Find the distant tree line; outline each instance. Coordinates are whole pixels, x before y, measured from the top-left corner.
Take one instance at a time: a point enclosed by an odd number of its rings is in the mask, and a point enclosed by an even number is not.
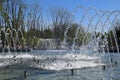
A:
[[[8,43],[12,43],[9,45],[14,46],[13,44],[16,43],[18,45],[36,45],[38,40],[41,38],[45,39],[50,38],[60,39],[62,41],[64,38],[64,33],[67,27],[70,27],[68,31],[67,36],[70,36],[67,39],[67,41],[72,42],[74,37],[75,37],[75,32],[78,26],[79,26],[78,24],[74,22],[74,17],[71,12],[64,8],[60,7],[53,7],[48,10],[47,19],[47,21],[44,15],[43,17],[43,11],[41,6],[37,3],[27,4],[22,1],[24,0],[0,0],[0,29],[4,29],[6,33],[8,28],[11,30],[14,29],[16,29],[16,31],[20,29],[22,31],[23,35],[23,37],[19,37],[19,43],[17,40],[16,42],[12,40],[10,36],[8,41],[6,41],[5,36],[7,34],[5,34],[1,32],[2,36],[1,34],[2,45],[8,45]],[[12,35],[14,39],[16,36],[15,32],[13,30]],[[10,34],[9,30],[8,32]],[[12,42],[9,42],[10,41]]]
[[[15,46],[14,43],[18,45],[22,45],[25,46],[25,45],[29,46],[33,46],[38,44],[40,38],[46,39],[50,38],[55,39],[59,39],[62,41],[63,41],[65,37],[64,34],[67,28],[69,27],[67,34],[67,42],[70,42],[72,45],[73,40],[74,40],[77,27],[80,27],[78,32],[78,39],[75,41],[80,43],[79,44],[80,46],[83,42],[83,41],[87,42],[89,38],[93,38],[89,36],[91,36],[91,34],[89,31],[85,31],[85,28],[76,22],[75,21],[75,16],[68,10],[64,8],[60,7],[52,7],[47,11],[47,15],[42,15],[44,14],[42,6],[39,6],[41,5],[37,3],[27,4],[24,2],[23,1],[25,0],[0,0],[0,30],[4,28],[5,32],[8,32],[10,35],[10,31],[8,31],[8,27],[10,30],[15,29],[16,31],[20,29],[22,31],[23,35],[24,36],[19,36],[19,41],[13,41],[9,35],[7,36],[8,38],[7,42],[5,38],[6,37],[3,31],[0,32],[1,35],[2,45],[8,45],[8,43],[11,43],[10,46]],[[119,21],[114,24],[112,29],[111,29],[107,32],[104,34],[108,36],[107,39],[109,47],[116,46],[115,43],[117,41],[117,44],[120,45],[120,33],[120,23]],[[16,38],[16,35],[14,30],[12,33],[13,38],[17,39]],[[97,32],[96,35],[103,35],[99,32]],[[115,38],[116,36],[116,41],[115,40],[114,36]],[[21,35],[20,33],[17,35]],[[113,33],[114,31],[115,33],[115,34]],[[88,37],[85,37],[86,36]]]

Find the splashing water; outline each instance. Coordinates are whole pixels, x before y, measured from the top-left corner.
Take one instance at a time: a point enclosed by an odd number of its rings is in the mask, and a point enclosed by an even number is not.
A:
[[[74,14],[76,14],[79,9],[81,10],[82,8],[83,12],[78,24],[79,24],[77,28],[73,39],[71,45],[68,46],[67,38],[68,40],[69,38],[68,34],[67,36],[68,31],[71,27],[69,23],[69,25],[64,33],[64,38],[60,45],[62,46],[60,47],[58,47],[57,39],[40,39],[41,43],[41,49],[43,49],[44,48],[48,50],[38,50],[38,52],[22,53],[23,54],[9,52],[9,54],[5,53],[0,55],[0,67],[12,66],[13,65],[19,66],[20,65],[28,67],[36,68],[40,69],[51,70],[59,71],[63,70],[89,68],[93,68],[97,67],[99,69],[100,75],[102,75],[101,79],[111,79],[116,78],[115,73],[116,75],[116,67],[119,67],[120,63],[118,60],[120,56],[118,53],[119,53],[119,48],[117,36],[115,28],[113,26],[115,22],[119,17],[119,15],[120,11],[104,11],[98,10],[94,8],[90,7],[89,8],[85,8],[82,6],[78,6],[73,13]],[[21,34],[22,39],[23,37],[23,35],[21,30],[20,29],[16,30],[14,29],[10,30],[9,27],[6,31],[3,29],[0,30],[2,32],[5,34],[5,38],[7,41],[9,47],[12,43],[7,39],[10,37],[14,43],[15,49],[18,41],[19,44],[21,44],[20,37],[19,39],[19,34]],[[112,28],[111,33],[114,35],[109,35],[110,28]],[[115,53],[111,51],[117,50],[116,51],[116,54],[112,54]],[[13,36],[13,33],[17,34],[16,35],[16,37]],[[9,33],[10,36],[6,35],[6,33]],[[103,72],[103,68],[107,70]],[[108,37],[110,37],[110,41],[109,42]],[[113,43],[115,48],[112,47]],[[106,75],[105,77],[103,74],[103,73]],[[9,49],[10,52],[10,46],[8,49]],[[104,33],[108,33],[107,35]],[[80,42],[81,44],[78,43]],[[110,73],[109,75],[107,74]]]

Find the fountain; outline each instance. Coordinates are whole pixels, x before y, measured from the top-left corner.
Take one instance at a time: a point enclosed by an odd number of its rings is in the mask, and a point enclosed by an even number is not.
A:
[[[50,48],[50,50],[53,49],[54,50],[55,49],[59,49],[59,44],[60,40],[56,39],[40,39],[39,49],[40,48],[41,49],[45,49],[49,50]]]
[[[5,28],[2,28],[0,31],[1,41],[0,45],[1,43],[1,52],[17,52],[24,51],[22,52],[29,51],[31,50],[27,48],[26,48],[24,47],[26,46],[21,44],[21,40],[24,38],[23,35],[22,31],[20,29],[16,30],[17,29],[13,29],[7,28],[5,31]]]
[[[119,75],[120,71],[120,67],[119,69],[120,64],[119,57],[120,57],[119,52],[119,48],[118,41],[115,29],[113,26],[115,22],[119,17],[119,15],[120,11],[102,11],[91,7],[87,8],[85,8],[82,6],[78,6],[73,13],[73,15],[77,13],[77,11],[82,10],[83,10],[82,16],[81,16],[80,20],[79,25],[76,30],[75,36],[70,46],[67,41],[69,37],[67,34],[69,29],[71,28],[70,23],[66,30],[64,34],[64,38],[62,42],[58,39],[40,39],[40,49],[42,50],[37,50],[27,53],[27,48],[24,48],[20,45],[22,45],[21,41],[24,36],[21,30],[22,29],[15,30],[17,29],[9,29],[9,28],[5,30],[4,28],[0,29],[0,33],[1,39],[0,43],[1,45],[0,52],[1,50],[2,54],[0,54],[0,68],[2,69],[8,67],[11,69],[15,68],[19,70],[20,71],[24,72],[24,76],[27,77],[26,73],[32,72],[30,74],[31,76],[37,73],[36,71],[42,70],[49,71],[53,71],[53,75],[54,73],[63,71],[62,75],[64,75],[64,71],[70,70],[72,75],[75,76],[80,76],[79,79],[84,80],[82,79],[89,80],[115,80],[113,79],[118,80],[120,79]],[[109,32],[110,27],[111,29],[112,27],[111,31],[113,35],[107,35],[104,33]],[[80,39],[82,44],[78,45],[77,45],[79,41]],[[113,43],[115,48],[110,48]],[[82,33],[84,28],[84,33],[80,34],[81,31]],[[110,41],[108,41],[108,36],[110,39]],[[117,52],[116,53],[115,55],[113,51]],[[81,39],[80,36],[84,36]],[[62,77],[66,78],[66,75]],[[76,77],[74,80],[78,79]],[[17,52],[21,52],[20,54]],[[22,69],[18,68],[21,67]],[[59,75],[60,74],[56,75],[59,76]],[[2,41],[5,40],[7,41]],[[9,53],[4,53],[7,52]],[[90,73],[92,72],[93,74]]]

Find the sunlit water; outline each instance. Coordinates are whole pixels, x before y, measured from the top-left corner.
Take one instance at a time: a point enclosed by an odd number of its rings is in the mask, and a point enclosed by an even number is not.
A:
[[[71,51],[61,50],[38,50],[28,53],[7,53],[3,55],[0,55],[0,80],[110,80],[114,79],[118,80],[120,79],[119,74],[120,76],[120,70],[119,68],[120,64],[120,60],[119,62],[120,55],[116,53],[111,53],[110,56],[112,59],[111,63],[107,53],[105,54],[100,54],[100,60],[99,60],[98,56],[92,55],[87,55],[79,53],[79,51],[75,51],[73,56],[72,52],[71,54]],[[27,78],[24,78],[24,71],[27,71]],[[71,74],[71,69],[74,69],[74,75]],[[104,65],[106,66],[104,70],[103,68],[103,64]],[[117,62],[117,65],[114,63]],[[100,61],[101,59],[101,62],[98,61]]]

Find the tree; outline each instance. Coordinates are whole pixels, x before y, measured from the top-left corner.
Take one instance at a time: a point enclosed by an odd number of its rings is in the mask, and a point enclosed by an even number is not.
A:
[[[5,31],[6,32],[8,28],[12,31],[13,30],[14,30],[11,35],[15,40],[17,38],[17,34],[16,33],[18,29],[21,29],[24,34],[25,30],[24,21],[25,13],[26,5],[21,1],[23,0],[7,0],[3,3],[2,12],[1,10],[2,18],[1,16],[2,24],[1,26],[4,27]],[[11,42],[11,45],[15,44],[14,45],[14,46],[18,44],[18,41],[15,41]],[[8,41],[12,41],[10,40],[9,39],[11,39],[12,38],[8,38],[8,39]],[[4,41],[6,40],[2,40],[4,42],[2,43],[6,43]],[[19,39],[19,40],[23,40],[21,39],[23,38]]]
[[[3,16],[5,13],[5,12],[3,8],[4,8],[3,3],[6,1],[4,0],[0,0],[0,28],[3,27]]]
[[[0,0],[0,14],[3,8],[3,2],[5,2],[5,0]]]
[[[15,28],[15,29],[24,28],[24,21],[25,13],[26,5],[21,1],[23,0],[8,0],[2,5],[4,6],[3,10],[4,10],[6,14],[3,14],[3,16],[4,22],[6,27]]]
[[[37,3],[34,3],[32,4],[29,6],[28,5],[27,15],[26,19],[27,18],[26,20],[27,32],[27,37],[26,38],[28,39],[28,43],[32,43],[29,41],[33,41],[29,39],[35,38],[33,37],[40,38],[41,37],[40,32],[41,27],[43,27],[43,23],[42,10],[41,6]],[[32,7],[31,8],[31,6],[32,6]]]
[[[48,38],[52,38],[53,33],[51,29],[49,28],[47,29],[45,29],[43,35],[44,33],[44,37],[45,39]]]
[[[68,30],[67,37],[68,37],[67,41],[70,41],[72,44],[74,37],[75,39],[76,28],[77,30],[78,24],[76,23],[74,23],[69,26],[71,26]]]
[[[71,24],[73,20],[73,15],[72,17],[71,11],[70,13],[67,9],[58,7],[53,7],[55,8],[50,8],[50,12],[51,22],[53,26],[54,32],[54,38],[58,38],[63,39],[64,38],[64,34],[66,27],[67,27]]]

